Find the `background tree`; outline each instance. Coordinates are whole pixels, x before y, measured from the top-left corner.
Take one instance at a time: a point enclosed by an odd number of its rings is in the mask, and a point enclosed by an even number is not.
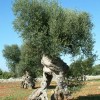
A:
[[[17,68],[16,67],[20,60],[20,50],[18,46],[19,45],[10,45],[12,46],[7,45],[5,47],[4,46],[3,55],[6,59],[8,67],[10,71],[15,73],[16,76],[17,74]]]
[[[88,59],[83,60],[82,63],[83,75],[91,75],[92,74],[92,70],[96,57],[96,55],[91,55],[93,56],[86,58]]]
[[[96,55],[91,55],[93,56],[86,58],[88,59],[83,59],[82,57],[78,59],[72,63],[71,63],[70,68],[71,74],[69,75],[77,78],[80,78],[80,76],[82,80],[84,76],[85,75],[91,75],[92,73],[92,71],[93,65],[95,61]]]
[[[0,79],[7,79],[11,77],[14,77],[14,73],[10,72],[2,71],[0,68]]]
[[[70,65],[71,75],[69,75],[75,78],[77,78],[81,76],[82,74],[82,69],[83,71],[82,66],[82,61],[83,60],[79,59],[77,60],[70,64],[72,65]]]
[[[100,64],[93,66],[92,74],[95,75],[100,75]]]
[[[59,5],[56,0],[15,0],[13,4],[13,10],[15,17],[15,19],[13,23],[15,29],[20,35],[26,44],[27,43],[29,42],[33,49],[32,55],[35,55],[34,58],[36,57],[37,60],[38,60],[36,54],[37,55],[41,56],[38,58],[41,58],[43,54],[47,55],[54,58],[59,57],[64,54],[67,55],[67,54],[71,54],[72,56],[76,56],[82,54],[83,54],[88,57],[92,55],[94,40],[91,32],[92,28],[93,25],[91,21],[90,16],[87,12],[83,12],[65,9],[60,6]],[[25,58],[21,57],[24,59],[23,62],[27,57]],[[27,52],[31,52],[30,50]],[[35,62],[36,60],[34,60],[34,64]],[[30,64],[26,64],[26,66],[28,65]],[[24,56],[24,51],[23,54]]]
[[[0,80],[2,78],[2,74],[3,72],[0,68]]]

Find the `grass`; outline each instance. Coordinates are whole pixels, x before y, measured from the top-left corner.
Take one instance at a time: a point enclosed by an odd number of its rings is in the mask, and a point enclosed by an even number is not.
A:
[[[72,92],[72,97],[73,99],[71,100],[100,100],[100,80],[94,80],[92,81],[86,81],[84,84],[80,85],[70,85],[70,87],[69,87]],[[33,90],[31,89],[24,89],[20,88],[20,82],[16,82],[14,83],[0,83],[0,100],[27,100],[28,97],[34,89]],[[52,82],[48,90],[48,94],[47,92],[49,99],[50,97],[53,93],[53,91],[55,87],[56,83],[54,82]],[[34,88],[39,88],[40,84],[40,82],[38,83],[36,83],[36,87]]]
[[[0,100],[27,100],[27,98],[29,95],[30,93],[31,95],[32,90],[30,89],[24,89],[20,88],[20,83],[18,82],[16,83],[0,83]]]
[[[100,100],[100,81],[98,80],[92,80],[94,81],[89,81],[85,82],[85,85],[78,91],[74,93],[73,92],[73,96],[74,100]]]

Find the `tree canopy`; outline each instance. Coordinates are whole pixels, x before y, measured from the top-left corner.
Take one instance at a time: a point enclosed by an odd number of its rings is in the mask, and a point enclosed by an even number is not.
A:
[[[87,56],[92,54],[94,41],[93,36],[91,31],[92,29],[93,24],[92,24],[90,16],[87,12],[78,11],[65,9],[58,4],[56,0],[15,0],[13,4],[13,10],[15,17],[15,19],[13,23],[15,29],[20,35],[26,43],[29,42],[36,50],[35,54],[36,53],[39,55],[46,54],[53,57],[60,57],[61,54],[69,54],[74,55],[74,56],[82,53],[86,55]]]
[[[21,54],[19,64],[17,66],[19,73],[17,74],[22,75],[26,72],[24,71],[28,71],[30,74],[31,75],[34,77],[36,77],[36,75],[39,76],[41,72],[42,69],[40,59],[41,61],[41,56],[38,55],[38,53],[36,53],[36,49],[34,48],[35,47],[30,44],[30,43],[26,42],[28,43],[24,43],[21,47]]]

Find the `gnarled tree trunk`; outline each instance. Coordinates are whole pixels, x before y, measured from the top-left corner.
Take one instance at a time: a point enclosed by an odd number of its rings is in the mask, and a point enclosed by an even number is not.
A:
[[[55,75],[56,76],[56,80],[57,84],[55,91],[54,89],[54,93],[51,97],[51,100],[58,100],[58,99],[60,100],[64,100],[64,98],[67,98],[69,93],[68,89],[67,88],[67,84],[65,82],[65,75],[67,72],[69,68],[67,64],[63,62],[60,58],[57,58],[53,59],[52,57],[52,59],[45,55],[44,54],[41,60],[41,64],[45,67],[43,67],[43,80],[41,84],[41,87],[30,95],[28,100],[48,100],[47,93],[46,94],[47,90],[48,86],[49,86],[53,76]]]

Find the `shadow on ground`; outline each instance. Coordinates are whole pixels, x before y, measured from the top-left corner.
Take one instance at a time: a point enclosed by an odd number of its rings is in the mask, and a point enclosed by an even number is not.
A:
[[[50,89],[55,89],[57,87],[55,85],[51,85],[47,88]]]
[[[84,96],[80,96],[75,100],[100,100],[100,94],[97,94],[93,95]]]

